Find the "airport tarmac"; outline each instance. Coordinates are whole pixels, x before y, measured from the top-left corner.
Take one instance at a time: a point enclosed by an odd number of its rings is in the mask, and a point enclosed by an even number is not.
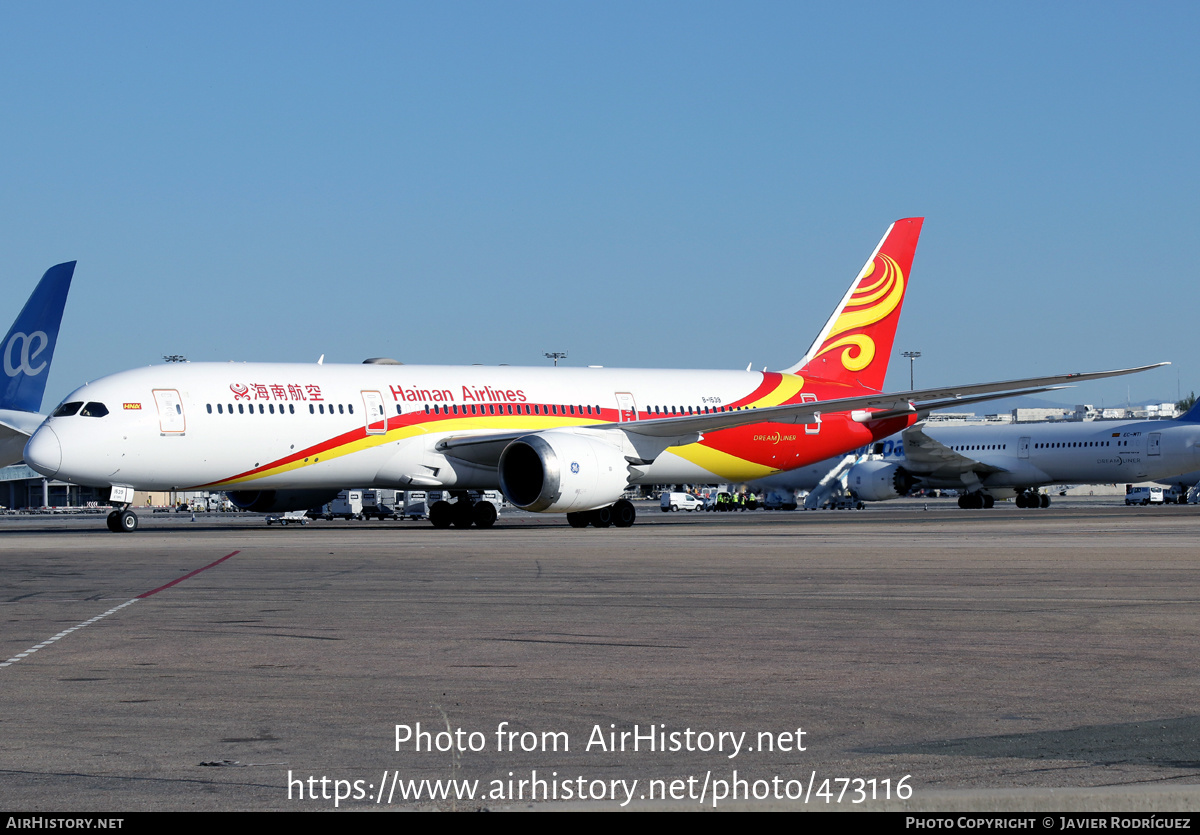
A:
[[[494,530],[434,530],[425,523],[323,522],[280,528],[255,519],[141,514],[143,528],[133,536],[107,533],[101,517],[7,517],[0,519],[2,628],[0,651],[0,806],[10,811],[291,810],[340,808],[520,809],[530,807],[529,791],[593,808],[684,808],[1195,810],[1200,806],[1199,507],[1125,508],[1112,497],[1084,498],[1037,510],[960,511],[949,502],[896,502],[859,512],[664,514],[645,504],[633,529],[571,530],[561,518],[505,514]],[[448,779],[476,798],[401,800]]]

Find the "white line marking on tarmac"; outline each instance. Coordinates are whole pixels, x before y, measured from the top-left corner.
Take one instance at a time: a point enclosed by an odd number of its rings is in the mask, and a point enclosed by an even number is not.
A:
[[[136,602],[141,598],[133,598],[95,617],[62,631],[39,644],[0,663],[0,668],[8,666],[24,658],[82,628],[92,624]]]
[[[200,573],[216,566],[240,552],[235,551],[201,568],[184,575],[171,582],[150,591],[144,593],[101,614],[67,629],[36,645],[0,663],[0,668],[7,667],[52,644],[78,630],[90,625],[135,603],[165,590]]]

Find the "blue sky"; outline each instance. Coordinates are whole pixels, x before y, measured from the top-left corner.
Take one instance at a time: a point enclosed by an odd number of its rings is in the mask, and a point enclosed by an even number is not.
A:
[[[568,350],[568,365],[785,368],[801,355],[888,224],[903,215],[927,217],[895,350],[919,350],[917,385],[991,380],[1170,360],[1172,369],[1082,388],[1069,401],[1114,404],[1200,389],[1194,339],[1199,296],[1189,253],[1197,231],[1197,5],[1182,3],[442,3],[49,3],[0,5],[1,267],[9,322],[48,265],[79,260],[44,407],[84,381],[178,353],[195,360],[358,361],[388,355],[409,363],[544,364],[543,351]],[[908,362],[896,357],[888,386],[907,388]]]

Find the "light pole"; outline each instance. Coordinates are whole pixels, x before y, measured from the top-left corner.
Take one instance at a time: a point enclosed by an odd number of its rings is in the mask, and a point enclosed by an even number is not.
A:
[[[915,359],[921,356],[921,351],[906,351],[901,354],[910,360],[910,390],[915,390],[913,369]]]
[[[563,359],[567,358],[567,352],[545,352],[544,354],[547,358],[551,358],[554,362],[555,368],[559,359]]]

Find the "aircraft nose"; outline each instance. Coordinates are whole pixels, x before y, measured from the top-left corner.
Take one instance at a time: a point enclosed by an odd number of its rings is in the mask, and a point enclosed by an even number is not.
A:
[[[57,436],[49,426],[43,426],[36,430],[26,445],[24,452],[25,462],[36,471],[47,477],[54,476],[60,468],[62,459],[62,451],[60,442]]]

